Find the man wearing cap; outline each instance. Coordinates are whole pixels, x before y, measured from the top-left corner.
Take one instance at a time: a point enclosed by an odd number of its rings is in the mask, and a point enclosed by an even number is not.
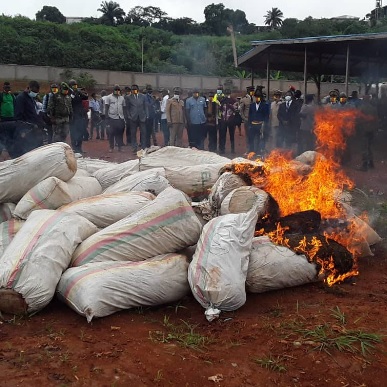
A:
[[[157,142],[154,130],[154,121],[156,117],[156,102],[152,95],[153,91],[151,85],[147,85],[146,88],[146,95],[145,93],[147,107],[148,111],[148,115],[146,119],[146,147],[150,147],[151,145],[151,138],[152,136],[153,145],[157,146]]]
[[[131,94],[127,100],[127,113],[129,120],[130,124],[131,140],[131,144],[133,152],[136,153],[138,148],[137,135],[137,130],[139,127],[140,135],[140,145],[142,149],[146,149],[146,120],[148,116],[148,110],[145,95],[139,92],[139,88],[137,84],[133,84],[131,87]]]
[[[246,141],[246,151],[248,151],[249,144],[248,135],[248,126],[249,128],[248,120],[249,108],[254,99],[254,93],[255,87],[251,85],[246,88],[246,95],[242,98],[241,99],[239,106],[239,111],[244,124],[245,137]]]
[[[93,139],[94,130],[95,128],[96,134],[96,139],[100,139],[99,130],[99,126],[101,121],[99,109],[100,107],[98,99],[97,101],[97,97],[96,93],[92,93],[91,96],[91,100],[90,98],[89,105],[91,114],[90,133],[90,139]]]
[[[221,100],[219,109],[221,113],[221,119],[219,125],[219,153],[224,155],[225,150],[227,131],[228,129],[229,134],[231,149],[231,153],[235,153],[235,113],[238,107],[237,100],[231,97],[231,90],[226,88],[225,93],[225,97]]]
[[[70,96],[72,100],[72,108],[73,112],[72,117],[70,120],[70,132],[71,144],[74,152],[79,153],[85,153],[82,148],[83,138],[85,130],[85,113],[82,101],[84,100],[88,100],[88,96],[87,93],[81,92],[78,88],[78,84],[75,79],[71,79],[68,83],[70,92]]]
[[[65,142],[67,137],[69,133],[69,124],[70,118],[72,114],[72,106],[71,99],[69,95],[69,85],[63,81],[60,86],[59,92],[52,95],[49,99],[47,109],[47,114],[52,124],[53,134],[53,142]]]
[[[124,115],[124,110],[125,102],[124,98],[121,94],[121,89],[119,85],[115,85],[112,94],[108,95],[105,101],[105,112],[107,131],[109,143],[109,152],[113,152],[115,144],[117,144],[119,153],[123,144],[123,134],[125,126]]]
[[[249,128],[248,131],[249,147],[248,151],[253,152],[257,154],[263,155],[265,148],[265,142],[268,135],[264,133],[264,129],[267,125],[269,120],[270,110],[269,104],[265,102],[262,90],[257,88],[254,93],[254,102],[251,103],[249,108],[248,119]]]
[[[128,147],[131,143],[131,139],[130,122],[127,111],[127,107],[129,106],[129,102],[128,99],[131,94],[131,87],[127,86],[125,86],[124,91],[124,96],[125,104],[124,113],[126,138],[126,145],[128,145]]]
[[[339,96],[339,95],[338,91],[334,89],[329,92],[329,96],[328,105],[329,106],[333,108],[334,108],[338,107],[339,101],[338,102]]]
[[[277,115],[279,122],[279,126],[277,136],[276,144],[277,148],[285,148],[290,149],[296,146],[297,142],[297,134],[299,122],[299,108],[298,104],[293,102],[295,101],[293,92],[290,89],[285,95],[284,102],[279,106]]]
[[[186,121],[184,109],[184,102],[180,98],[181,91],[179,87],[175,87],[173,90],[173,97],[167,101],[166,110],[166,114],[168,126],[170,130],[170,145],[175,146],[182,147],[182,141],[183,131]]]
[[[190,127],[193,146],[199,149],[204,150],[204,143],[206,135],[205,128],[206,117],[205,114],[206,103],[205,98],[199,95],[199,91],[196,87],[193,91],[192,97],[188,98],[185,105],[186,113],[187,123]]]

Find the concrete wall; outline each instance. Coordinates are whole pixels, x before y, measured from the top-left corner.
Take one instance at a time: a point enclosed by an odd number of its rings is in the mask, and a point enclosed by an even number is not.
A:
[[[132,72],[71,68],[75,76],[81,72],[87,72],[93,76],[97,83],[96,90],[105,89],[112,89],[115,84],[123,86],[135,84],[139,85],[140,89],[150,84],[154,90],[165,88],[172,90],[174,87],[178,86],[186,91],[198,88],[204,92],[215,91],[220,84],[224,84],[227,80],[231,79],[233,83],[233,91],[236,93],[244,93],[247,86],[251,85],[251,79],[212,77],[208,76],[184,75],[163,74],[155,73],[140,73]],[[60,74],[66,69],[62,68],[45,66],[19,65],[10,65],[0,64],[0,80],[7,80],[19,84],[24,81],[26,86],[28,81],[33,79],[43,83],[43,89],[46,89],[50,83],[54,81],[58,82],[61,78]],[[285,91],[291,86],[304,91],[304,81],[270,80],[270,94],[277,89]],[[341,91],[345,91],[345,84],[321,83],[321,95],[327,95],[330,89],[336,88]],[[308,93],[317,94],[317,89],[314,82],[308,82]],[[266,79],[254,79],[254,85],[264,85],[267,92],[267,84]],[[355,84],[351,84],[348,91],[359,90],[359,85]]]

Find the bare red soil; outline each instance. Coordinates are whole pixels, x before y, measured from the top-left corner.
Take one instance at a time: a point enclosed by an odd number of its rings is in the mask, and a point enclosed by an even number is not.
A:
[[[222,313],[220,320],[210,323],[205,320],[203,308],[190,296],[173,305],[124,311],[89,323],[56,299],[38,315],[25,318],[2,315],[0,321],[0,386],[239,386],[383,386],[387,377],[387,259],[386,246],[383,242],[374,248],[374,256],[361,259],[359,263],[360,274],[352,281],[329,288],[319,283],[262,294],[248,294],[246,305],[234,313]],[[375,229],[386,238],[387,200],[387,160],[385,154],[386,134],[379,132],[376,143],[375,170],[360,172],[354,168],[360,161],[360,155],[354,155],[353,165],[346,167],[347,173],[365,194],[365,205],[372,210]],[[86,143],[84,147],[89,157],[98,157],[113,161],[122,161],[135,157],[127,146],[120,152],[108,153],[108,141],[93,140]],[[237,155],[244,154],[245,138],[236,133]]]

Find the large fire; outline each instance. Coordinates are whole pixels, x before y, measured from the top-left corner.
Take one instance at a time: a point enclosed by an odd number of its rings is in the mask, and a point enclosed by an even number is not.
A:
[[[346,139],[354,133],[357,111],[353,109],[349,110],[339,110],[328,108],[323,108],[316,111],[314,132],[316,136],[316,149],[318,154],[308,173],[301,173],[298,165],[291,158],[289,154],[274,150],[263,163],[259,160],[255,160],[257,164],[263,164],[251,178],[254,184],[258,185],[271,194],[278,204],[282,216],[308,210],[315,210],[319,212],[323,220],[334,219],[347,219],[345,211],[339,203],[338,198],[343,191],[354,187],[353,183],[340,167],[340,159],[346,147]],[[309,238],[305,237],[300,241],[298,246],[291,246],[293,250],[304,254],[311,261],[317,263],[320,268],[320,274],[324,274],[326,283],[330,286],[347,278],[358,275],[356,260],[351,270],[342,274],[336,267],[333,257],[321,259],[319,255],[319,250],[322,246],[322,241],[313,237]],[[346,231],[325,235],[326,241],[333,240],[347,247],[349,239],[353,237],[351,231],[353,227],[349,224]],[[269,233],[269,237],[275,243],[288,246],[288,241],[279,223],[276,231]],[[244,168],[240,166],[240,171]]]

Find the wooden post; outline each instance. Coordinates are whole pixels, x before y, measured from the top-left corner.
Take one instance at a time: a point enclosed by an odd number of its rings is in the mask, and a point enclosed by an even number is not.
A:
[[[269,101],[270,97],[270,51],[268,51],[267,58],[267,98]]]
[[[345,92],[348,98],[349,86],[349,63],[350,51],[350,47],[349,42],[347,46],[346,61],[346,67],[345,84]]]
[[[304,101],[307,93],[307,47],[305,44],[304,57]]]

